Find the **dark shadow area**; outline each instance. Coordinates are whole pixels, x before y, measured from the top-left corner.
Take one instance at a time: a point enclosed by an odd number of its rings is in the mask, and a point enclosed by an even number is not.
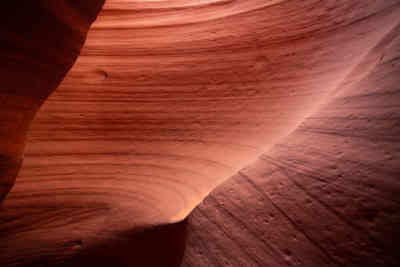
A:
[[[39,266],[70,267],[89,266],[106,267],[142,266],[150,267],[154,266],[173,267],[177,267],[181,265],[187,239],[187,220],[178,223],[145,228],[114,234],[113,237],[94,246],[86,246],[85,242],[81,240],[71,241],[67,245],[81,251],[71,257],[61,257],[57,259],[53,257],[47,258],[45,254],[33,261],[23,263],[24,259],[14,259],[10,266],[24,266],[26,267]],[[8,242],[3,239],[2,242]],[[40,241],[37,245],[40,246]]]
[[[96,246],[87,249],[83,249],[81,253],[70,259],[62,263],[49,265],[44,262],[36,264],[39,266],[58,266],[62,267],[77,266],[116,266],[120,267],[127,266],[150,266],[177,267],[181,265],[182,260],[186,244],[187,236],[187,220],[178,223],[151,227],[138,230],[134,230],[118,234],[114,238]],[[84,244],[77,242],[76,246],[84,246]]]
[[[51,206],[51,202],[37,203],[35,208],[33,203],[16,204],[18,200],[10,197],[0,207],[0,267],[22,266],[26,267],[37,266],[73,267],[86,266],[112,266],[116,267],[133,266],[152,266],[175,267],[180,266],[186,246],[188,229],[187,219],[178,223],[150,226],[130,226],[122,223],[106,224],[102,219],[117,215],[111,214],[109,210],[101,205],[91,208],[83,208],[71,207],[66,204]]]

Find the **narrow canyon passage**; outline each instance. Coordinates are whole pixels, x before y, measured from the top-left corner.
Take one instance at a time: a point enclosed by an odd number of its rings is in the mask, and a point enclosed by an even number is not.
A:
[[[0,90],[3,108],[0,114],[0,198],[5,198],[0,207],[0,266],[202,266],[399,266],[400,260],[397,251],[400,165],[400,96],[400,1],[344,0],[269,0],[171,0],[159,1],[109,0],[83,4],[75,0],[59,1],[42,0],[35,4],[28,1],[6,7],[2,12],[6,27],[2,31],[0,74],[6,88]]]

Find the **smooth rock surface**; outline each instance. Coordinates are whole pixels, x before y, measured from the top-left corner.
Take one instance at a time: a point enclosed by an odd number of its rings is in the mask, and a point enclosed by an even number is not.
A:
[[[90,30],[84,48],[79,52],[90,24],[100,9],[102,0],[85,4],[74,0],[56,2],[43,0],[36,3],[28,1],[10,4],[1,34],[4,41],[0,47],[3,109],[0,113],[0,198],[4,198],[13,184],[25,152],[25,157],[15,185],[2,204],[0,211],[0,266],[74,266],[94,264],[101,266],[179,266],[186,245],[183,266],[396,266],[400,261],[396,254],[399,162],[399,46],[400,0],[342,0],[334,1],[244,0],[154,1],[108,0]],[[50,96],[74,62],[78,59],[58,89]],[[204,202],[191,214],[188,227],[184,220],[205,197]]]

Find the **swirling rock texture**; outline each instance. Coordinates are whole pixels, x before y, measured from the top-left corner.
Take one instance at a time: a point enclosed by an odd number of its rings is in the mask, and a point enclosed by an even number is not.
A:
[[[0,266],[111,266],[336,266],[399,266],[400,258],[397,254],[399,213],[400,135],[399,113],[400,53],[400,0],[342,0],[331,1],[247,0],[150,1],[108,0],[90,28],[104,1],[43,1],[22,1],[4,5],[0,68],[3,85],[0,91],[3,107],[0,113],[1,154],[0,161],[0,197],[4,198],[14,182],[25,150],[24,160],[15,185],[2,204],[0,211]],[[67,75],[53,95],[47,97]]]

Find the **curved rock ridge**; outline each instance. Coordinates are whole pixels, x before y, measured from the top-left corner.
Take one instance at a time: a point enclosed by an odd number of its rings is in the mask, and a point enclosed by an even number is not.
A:
[[[397,114],[400,107],[398,83],[400,78],[400,27],[398,26],[378,44],[343,83],[325,105],[309,117],[292,133],[253,163],[213,191],[190,216],[187,246],[182,266],[381,266],[400,266],[400,257],[397,252],[399,233],[397,226],[400,222],[399,206],[400,126]]]
[[[282,202],[272,206],[263,206],[266,212],[272,207],[284,211],[282,223],[294,223],[295,230],[303,233],[314,256],[291,262],[291,254],[267,254],[293,244],[276,242],[276,247],[265,248],[265,242],[254,237],[254,233],[267,229],[263,223],[256,222],[253,230],[239,238],[225,229],[229,240],[241,240],[258,251],[254,259],[251,251],[244,250],[239,260],[223,261],[216,255],[206,259],[196,252],[206,253],[215,249],[205,242],[225,243],[224,254],[233,245],[212,235],[208,238],[196,228],[189,228],[201,241],[189,240],[189,251],[184,261],[187,266],[225,266],[243,264],[244,258],[252,266],[293,266],[305,262],[318,266],[325,255],[333,265],[364,266],[346,255],[346,248],[325,247],[316,232],[295,221],[301,218],[301,206],[291,206],[284,201],[288,198],[296,202],[302,180],[289,180],[298,187],[287,192],[279,186],[280,176],[267,171],[284,162],[280,170],[307,169],[327,157],[317,156],[334,150],[335,140],[324,141],[324,135],[298,133],[307,132],[336,131],[339,136],[365,128],[340,123],[323,116],[353,116],[341,112],[343,106],[331,103],[351,100],[352,94],[357,98],[361,84],[371,82],[368,88],[376,89],[371,79],[383,58],[396,55],[395,45],[390,48],[382,48],[399,34],[396,27],[400,24],[400,1],[346,0],[282,0],[276,1],[246,0],[152,1],[108,0],[88,33],[84,48],[85,35],[103,3],[98,1],[83,4],[74,0],[56,2],[43,0],[36,3],[11,4],[12,18],[6,18],[9,27],[2,30],[5,45],[0,47],[2,75],[6,88],[0,92],[5,104],[1,115],[0,169],[3,198],[10,188],[18,171],[25,148],[25,158],[15,186],[3,203],[0,215],[0,239],[5,240],[0,247],[0,262],[7,266],[52,264],[59,265],[89,264],[94,259],[103,267],[117,259],[122,265],[148,257],[152,241],[140,246],[146,235],[142,228],[158,225],[150,240],[163,233],[164,238],[154,251],[169,266],[176,266],[182,256],[185,239],[185,222],[159,230],[158,226],[182,221],[219,185],[261,156],[269,162],[249,168],[262,177],[247,175],[250,183],[263,183],[257,187],[265,201],[253,203],[246,186],[224,189],[240,178],[233,178],[209,196],[211,200],[225,191],[230,209],[221,215],[221,204],[211,211],[202,204],[191,220],[208,231],[225,222],[233,227],[231,209],[249,217],[259,215],[251,209],[258,203]],[[356,216],[356,212],[342,214],[333,207],[326,212],[318,206],[315,229],[325,224],[323,217],[340,219],[346,215]],[[371,144],[353,142],[342,149],[349,149],[349,161],[357,151],[372,152]],[[375,264],[396,263],[398,259],[378,257],[381,252],[368,254]],[[346,111],[362,105],[373,106],[378,89],[366,100],[346,107]],[[249,198],[248,212],[235,208],[237,198]],[[168,256],[162,249],[174,235],[179,237]],[[379,118],[381,110],[371,108],[365,119]],[[391,115],[398,111],[395,94],[381,101],[393,101]],[[222,221],[204,222],[205,210]],[[366,171],[376,165],[362,156],[357,162],[367,165]],[[306,225],[311,225],[312,210],[304,208]],[[394,74],[382,77],[389,84],[396,83]],[[361,189],[355,194],[343,199],[349,200],[365,194]],[[379,137],[390,131],[390,126],[382,127]],[[312,192],[306,187],[305,194],[324,194],[323,190]],[[348,233],[360,237],[350,226]],[[305,178],[304,187],[314,185]],[[361,244],[368,244],[369,240],[357,239]],[[386,168],[398,169],[391,162]],[[326,237],[327,242],[342,242]],[[59,88],[50,95],[65,76]],[[34,19],[40,22],[27,26]],[[137,253],[130,254],[130,245]],[[381,242],[386,235],[376,237]],[[311,120],[316,124],[305,127]],[[382,69],[390,74],[395,70]]]

